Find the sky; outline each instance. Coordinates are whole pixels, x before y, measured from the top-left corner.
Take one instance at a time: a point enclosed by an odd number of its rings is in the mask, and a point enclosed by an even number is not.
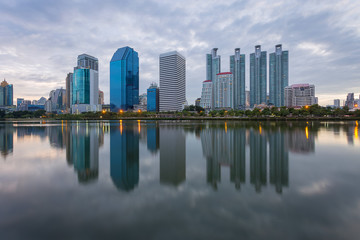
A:
[[[31,100],[39,99],[42,95],[48,98],[51,90],[65,86],[66,75],[76,66],[78,55],[85,53],[99,58],[99,87],[105,93],[105,103],[109,103],[109,63],[112,56],[118,48],[129,46],[139,53],[140,69],[140,94],[145,92],[152,82],[159,82],[159,54],[176,50],[186,57],[186,96],[189,104],[194,104],[195,99],[201,96],[202,82],[206,79],[205,64],[205,56],[214,47],[219,48],[218,53],[222,58],[221,68],[223,72],[229,71],[229,56],[233,54],[235,48],[241,48],[241,53],[246,55],[246,85],[249,90],[249,56],[254,50],[254,45],[261,45],[263,51],[274,52],[275,44],[282,44],[284,50],[289,50],[289,84],[304,83],[315,84],[317,96],[321,105],[333,104],[333,99],[345,99],[348,92],[355,92],[355,98],[359,98],[360,90],[360,1],[352,0],[337,1],[277,0],[266,1],[234,0],[221,1],[217,0],[103,0],[99,1],[81,0],[66,1],[30,0],[0,0],[0,79],[5,79],[14,86],[14,100],[19,97]]]

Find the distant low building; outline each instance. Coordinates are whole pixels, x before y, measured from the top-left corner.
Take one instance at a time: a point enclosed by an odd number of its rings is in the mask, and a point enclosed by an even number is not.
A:
[[[152,83],[148,89],[147,90],[147,111],[152,112],[159,112],[159,89],[156,83]]]
[[[99,104],[103,105],[104,103],[104,92],[100,90],[99,91],[99,100],[98,104]]]
[[[345,103],[345,107],[346,105],[349,109],[353,109],[354,107],[354,93],[348,93]]]
[[[201,107],[200,106],[201,98],[197,98],[195,101],[195,106]]]
[[[315,87],[314,85],[306,84],[294,84],[285,88],[285,106],[290,107],[298,107],[309,106],[317,103],[317,99],[315,96]]]

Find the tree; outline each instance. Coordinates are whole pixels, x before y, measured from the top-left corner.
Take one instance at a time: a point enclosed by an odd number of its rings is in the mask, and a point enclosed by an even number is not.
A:
[[[272,115],[271,114],[271,110],[269,108],[265,108],[261,111],[261,115],[266,116]]]

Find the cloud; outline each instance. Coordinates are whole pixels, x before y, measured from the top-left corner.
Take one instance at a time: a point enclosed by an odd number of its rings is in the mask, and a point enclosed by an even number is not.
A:
[[[320,103],[329,105],[328,96],[341,94],[345,97],[348,91],[359,92],[356,87],[360,74],[358,66],[360,52],[358,45],[360,38],[360,4],[356,1],[333,1],[319,2],[294,0],[288,1],[274,1],[270,4],[266,1],[214,1],[188,0],[179,2],[160,0],[117,1],[113,0],[95,1],[62,1],[50,2],[43,0],[0,1],[0,62],[0,78],[5,78],[14,85],[14,97],[37,98],[47,95],[53,88],[64,87],[66,74],[72,71],[78,54],[87,53],[98,58],[100,67],[100,89],[104,90],[106,102],[109,102],[109,62],[114,52],[120,47],[129,46],[138,51],[140,59],[140,93],[144,93],[152,81],[158,82],[158,58],[161,53],[174,50],[180,51],[187,58],[187,98],[190,104],[201,95],[201,85],[205,77],[205,55],[214,47],[218,47],[222,60],[222,71],[229,71],[229,57],[237,46],[246,54],[247,71],[249,63],[249,54],[253,52],[255,44],[260,44],[268,53],[273,52],[275,44],[282,43],[284,49],[290,51],[290,83],[308,82],[315,84]],[[247,87],[249,82],[249,70],[246,74]],[[337,84],[340,78],[343,84]]]

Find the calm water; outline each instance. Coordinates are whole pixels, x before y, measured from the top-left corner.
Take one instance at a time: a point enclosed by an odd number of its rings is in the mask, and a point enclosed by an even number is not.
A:
[[[102,239],[110,237],[121,239],[344,239],[360,239],[360,141],[357,122],[295,122],[291,123],[241,122],[154,122],[150,121],[76,122],[65,121],[45,124],[16,122],[0,125],[0,239]]]

